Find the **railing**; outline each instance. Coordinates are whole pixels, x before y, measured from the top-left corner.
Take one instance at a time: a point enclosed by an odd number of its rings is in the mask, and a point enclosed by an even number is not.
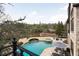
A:
[[[13,52],[7,53],[9,54],[4,54],[2,55],[2,50],[9,47],[14,46],[12,45],[7,45],[9,46],[1,47],[0,50],[0,56],[5,56],[9,55]]]
[[[0,56],[7,56],[11,54],[14,56],[23,56],[23,52],[24,52],[30,55],[31,56],[38,56],[38,55],[22,47],[17,45],[17,42],[15,38],[13,38],[12,45],[10,45],[3,47],[0,48]],[[2,50],[6,48],[9,48],[7,47],[12,47],[12,51],[6,54],[2,54]],[[18,52],[17,51],[18,48],[20,51],[20,53]]]

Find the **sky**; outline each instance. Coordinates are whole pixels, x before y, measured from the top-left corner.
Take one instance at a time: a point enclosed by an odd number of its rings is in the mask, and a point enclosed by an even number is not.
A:
[[[5,11],[12,19],[9,20],[16,20],[20,18],[24,18],[22,17],[26,16],[26,19],[21,22],[25,23],[32,24],[47,23],[45,24],[52,23],[58,23],[58,21],[63,21],[61,22],[65,23],[67,19],[67,10],[68,4],[64,3],[14,3],[13,5],[15,6],[7,5],[5,7]]]

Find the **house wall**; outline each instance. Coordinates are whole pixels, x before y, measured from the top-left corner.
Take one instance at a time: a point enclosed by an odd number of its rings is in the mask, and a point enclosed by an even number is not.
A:
[[[72,40],[74,45],[73,44],[74,48],[74,54],[76,57],[77,53],[77,41],[76,37],[77,29],[77,25],[76,12],[76,7],[73,7],[73,15],[70,20],[72,20],[73,17],[74,27],[74,31],[71,31],[70,35],[71,33],[71,36],[70,36]]]
[[[74,56],[78,55],[77,50],[77,41],[76,37],[77,31],[77,25],[76,12],[76,7],[71,6],[74,4],[71,4],[70,11],[70,34],[68,35],[69,37],[69,42],[70,48],[72,46],[73,43],[73,52],[74,54],[73,53]],[[71,27],[71,22],[73,19],[73,31]],[[72,40],[72,44],[71,45],[71,42]]]
[[[76,37],[77,43],[77,55],[79,55],[78,51],[79,53],[79,7],[77,7],[76,10],[76,35],[77,39]]]

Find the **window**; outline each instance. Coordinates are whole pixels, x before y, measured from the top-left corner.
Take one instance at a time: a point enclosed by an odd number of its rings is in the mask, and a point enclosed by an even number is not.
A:
[[[76,17],[79,18],[79,7],[76,8],[77,12],[76,11],[77,15]]]
[[[74,54],[74,45],[71,39],[71,49],[72,57]]]
[[[71,18],[73,18],[73,13],[74,11],[72,7],[71,14]]]
[[[74,21],[72,17],[71,24],[71,31],[74,31]]]
[[[78,57],[79,55],[79,48],[78,50]]]
[[[67,32],[70,33],[70,24],[68,22],[67,27]]]

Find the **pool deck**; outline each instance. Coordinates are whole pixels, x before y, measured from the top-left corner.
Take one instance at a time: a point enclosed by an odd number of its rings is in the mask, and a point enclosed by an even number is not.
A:
[[[48,39],[53,40],[53,37],[29,37],[28,40],[35,38],[39,40],[47,40]]]
[[[24,44],[28,42],[28,39],[26,38],[22,38],[18,40],[18,42],[22,42]]]
[[[53,37],[31,37],[29,38],[22,38],[18,40],[18,42],[22,42],[24,44],[28,42],[29,42],[30,39],[37,38],[39,40],[44,41],[48,41],[48,40],[45,39],[51,39],[49,41],[54,41],[53,40]]]
[[[48,39],[51,39],[49,41],[55,42],[57,41],[52,37],[30,37],[28,38],[22,38],[17,41],[19,42],[23,42],[24,45],[26,43],[30,41],[28,40],[35,38],[39,40],[46,41],[48,41]],[[62,42],[64,41],[63,39]]]
[[[50,47],[43,50],[45,51],[42,52],[40,56],[53,56],[52,53],[56,53],[55,49],[57,48],[55,47]],[[63,41],[59,41],[53,40],[53,42],[62,42],[63,44]]]
[[[48,47],[50,48],[47,48],[42,52],[40,56],[51,56],[52,54],[52,53],[56,52],[54,50],[56,49],[52,47]]]

